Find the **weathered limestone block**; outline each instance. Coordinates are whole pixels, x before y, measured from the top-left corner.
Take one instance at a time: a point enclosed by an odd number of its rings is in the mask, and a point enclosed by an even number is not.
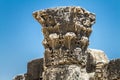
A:
[[[106,66],[109,62],[108,58],[107,57],[103,51],[95,49],[89,49],[87,50],[88,54],[88,56],[87,60],[88,58],[87,63],[87,68],[86,69],[88,73],[92,73],[94,74],[90,76],[93,78],[95,78],[91,80],[107,80],[105,78],[108,76],[104,73],[106,73]]]
[[[108,80],[120,80],[120,59],[113,59],[115,60],[111,60],[107,66],[107,70],[106,68],[107,72],[107,76]]]
[[[86,57],[87,59],[86,53],[82,54],[81,48],[77,48],[72,51],[73,50],[61,50],[63,49],[56,50],[52,51],[54,52],[50,51],[50,49],[45,49],[45,62],[46,66],[55,66],[53,65],[57,66],[56,65],[71,64],[81,64],[81,66],[86,63]]]
[[[43,66],[43,58],[39,59],[36,59],[29,62],[27,68],[27,76],[30,77],[30,80],[40,80],[38,79],[42,78]]]
[[[97,63],[101,62],[105,64],[107,64],[109,61],[105,53],[104,52],[104,51],[96,49],[88,49],[88,53],[91,59],[93,59],[94,64],[99,64]]]
[[[81,68],[80,65],[74,64],[72,65],[62,65],[53,67],[49,67],[44,73],[44,75],[45,75],[47,76],[43,77],[43,80],[89,80],[89,76],[86,72],[85,68]]]
[[[36,19],[40,22],[43,27],[42,28],[43,33],[45,38],[43,41],[43,44],[45,48],[45,66],[50,66],[54,64],[60,65],[61,63],[61,62],[63,63],[63,61],[62,61],[61,61],[61,57],[64,58],[64,62],[65,64],[66,63],[68,63],[73,61],[73,62],[79,63],[79,60],[76,60],[74,61],[74,58],[78,59],[73,55],[78,56],[79,56],[77,53],[77,55],[74,53],[76,49],[80,49],[78,53],[82,53],[84,54],[84,52],[89,44],[89,39],[88,39],[90,34],[92,30],[91,27],[93,23],[94,25],[95,19],[95,15],[79,7],[60,7],[58,8],[54,8],[38,11],[33,14],[35,18]],[[69,58],[70,59],[66,59],[63,57]],[[83,54],[79,54],[81,55]]]

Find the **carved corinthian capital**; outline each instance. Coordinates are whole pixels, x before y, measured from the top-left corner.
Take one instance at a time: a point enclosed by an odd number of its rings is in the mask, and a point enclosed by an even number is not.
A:
[[[44,80],[57,80],[58,74],[61,80],[72,80],[72,76],[65,78],[67,76],[65,71],[69,72],[67,74],[72,70],[68,69],[71,67],[74,67],[73,73],[69,74],[72,75],[78,75],[74,73],[82,74],[81,73],[81,71],[77,71],[77,69],[79,70],[86,67],[87,57],[86,50],[89,44],[89,37],[92,31],[91,27],[95,22],[95,15],[82,8],[78,7],[60,7],[56,8],[52,8],[34,12],[33,15],[38,22],[42,25],[42,31],[44,35],[44,37],[43,44],[45,48],[44,59],[44,69],[45,69],[43,74],[44,78]],[[85,70],[83,69],[83,73]],[[79,80],[83,80],[85,79],[81,79]],[[73,65],[74,64],[76,65]],[[70,65],[72,66],[69,66]],[[63,67],[65,68],[62,68]],[[80,79],[80,76],[79,77]]]

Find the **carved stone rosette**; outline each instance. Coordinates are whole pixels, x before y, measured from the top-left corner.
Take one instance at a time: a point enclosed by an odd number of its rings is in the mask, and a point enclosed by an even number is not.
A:
[[[33,14],[35,18],[42,26],[42,31],[44,35],[44,37],[43,44],[45,48],[44,59],[44,65],[43,80],[83,80],[90,80],[88,79],[87,78],[86,70],[87,56],[87,48],[89,44],[89,37],[92,31],[91,27],[95,22],[95,15],[82,8],[78,7],[60,7],[56,8],[52,8],[39,11],[33,13]],[[85,77],[83,77],[82,73],[83,75],[84,73]]]

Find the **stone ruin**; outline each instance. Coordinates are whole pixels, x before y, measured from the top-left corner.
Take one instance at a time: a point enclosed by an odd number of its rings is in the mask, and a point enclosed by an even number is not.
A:
[[[93,49],[89,49],[88,47],[89,43],[89,37],[92,31],[92,26],[95,22],[95,14],[92,13],[80,7],[60,7],[56,8],[52,8],[39,11],[33,13],[34,18],[42,25],[42,31],[44,35],[44,39],[42,43],[43,43],[45,50],[44,54],[44,58],[33,60],[28,63],[27,69],[27,73],[20,75],[16,76],[13,80],[120,80],[120,59],[112,60],[109,61],[105,54],[102,50]]]

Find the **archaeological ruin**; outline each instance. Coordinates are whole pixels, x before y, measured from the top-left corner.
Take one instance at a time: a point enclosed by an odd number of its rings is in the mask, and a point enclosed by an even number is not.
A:
[[[36,59],[29,62],[28,63],[27,67],[27,71],[25,74],[21,75],[17,75],[13,80],[120,80],[120,59],[110,60],[109,61],[106,55],[103,50],[92,49],[88,48],[89,42],[89,38],[91,34],[92,30],[92,26],[95,22],[96,18],[95,14],[92,13],[80,7],[69,6],[67,7],[61,7],[53,8],[37,11],[33,13],[34,18],[40,23],[42,27],[42,31],[44,36],[43,43],[45,49],[44,53],[44,57],[40,59]]]

